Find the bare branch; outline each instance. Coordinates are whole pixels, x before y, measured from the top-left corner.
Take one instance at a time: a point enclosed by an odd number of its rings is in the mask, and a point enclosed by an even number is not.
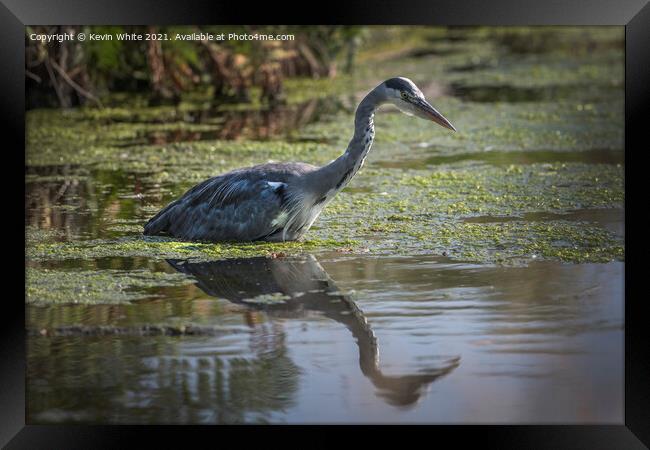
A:
[[[103,106],[99,99],[91,93],[84,89],[78,84],[72,80],[64,70],[55,62],[51,61],[52,66],[70,86],[83,96],[97,103],[99,107],[103,107]]]
[[[42,83],[42,79],[37,75],[30,71],[26,69],[26,76],[33,79],[34,80],[38,83]]]
[[[44,62],[54,88],[61,106],[64,107],[68,107],[67,103],[63,97],[60,87],[53,71],[51,63],[50,58],[45,58]]]

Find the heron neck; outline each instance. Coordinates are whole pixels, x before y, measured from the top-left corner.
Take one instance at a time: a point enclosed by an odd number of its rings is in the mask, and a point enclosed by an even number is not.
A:
[[[357,108],[355,115],[355,129],[353,137],[349,143],[346,151],[343,156],[347,156],[348,162],[353,165],[361,165],[371,146],[374,139],[374,116],[378,103],[373,91],[364,98]]]
[[[355,114],[355,129],[354,134],[346,150],[340,157],[318,170],[315,174],[319,182],[315,184],[319,194],[334,193],[342,189],[361,168],[374,140],[374,125],[373,121],[375,110],[381,102],[379,96],[375,91],[371,91],[360,103]]]

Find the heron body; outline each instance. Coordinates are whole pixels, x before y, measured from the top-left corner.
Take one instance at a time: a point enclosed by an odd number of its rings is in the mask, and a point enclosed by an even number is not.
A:
[[[300,239],[309,229],[327,204],[344,188],[361,168],[373,142],[375,133],[373,120],[376,108],[385,103],[393,103],[405,113],[432,120],[445,127],[454,130],[453,126],[425,100],[419,89],[407,78],[394,78],[384,82],[371,91],[360,103],[355,113],[354,134],[346,150],[342,155],[325,166],[319,167],[304,163],[269,163],[236,170],[209,179],[193,187],[182,196],[168,205],[147,222],[144,228],[144,235],[169,235],[185,240],[217,242],[222,241],[284,241]]]

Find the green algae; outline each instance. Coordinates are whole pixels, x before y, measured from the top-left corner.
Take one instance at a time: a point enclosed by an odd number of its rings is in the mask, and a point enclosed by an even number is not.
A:
[[[68,304],[81,303],[86,304],[125,303],[144,298],[153,297],[152,293],[146,291],[146,289],[156,287],[187,284],[193,281],[182,273],[153,272],[146,270],[135,270],[123,271],[115,270],[87,271],[81,270],[67,271],[28,267],[26,271],[26,303],[33,305]]]
[[[114,257],[189,258],[205,260],[259,256],[292,255],[308,252],[342,251],[402,254],[432,252],[457,258],[488,262],[499,261],[499,257],[482,250],[488,242],[478,233],[468,233],[469,229],[480,230],[487,236],[500,231],[495,224],[464,224],[462,218],[487,215],[519,217],[530,212],[560,212],[577,209],[621,208],[624,200],[623,169],[617,165],[570,163],[514,165],[502,167],[479,164],[457,163],[433,170],[406,170],[366,169],[352,182],[360,189],[340,193],[326,209],[302,242],[270,243],[194,243],[139,236],[140,225],[134,221],[109,225],[108,230],[137,235],[107,239],[67,242],[51,242],[41,239],[28,246],[27,257],[33,261],[50,261]],[[546,222],[541,229],[533,220],[508,223],[504,231],[519,236],[527,244],[500,253],[520,257],[558,259],[571,262],[622,258],[622,248],[615,235],[597,235],[586,232],[598,227],[568,228],[564,222]],[[533,252],[535,242],[555,242],[555,235],[562,230],[572,231],[567,234],[568,249],[546,245],[544,251]],[[461,238],[452,244],[442,232],[447,226]],[[575,230],[584,231],[585,235],[576,234]]]
[[[144,257],[156,259],[188,259],[205,261],[219,259],[252,257],[259,256],[280,257],[299,254],[306,252],[324,251],[350,247],[356,243],[352,240],[314,239],[297,242],[271,243],[265,242],[237,243],[213,243],[185,242],[159,237],[131,236],[112,240],[108,239],[102,239],[83,241],[51,243],[43,243],[29,246],[27,250],[27,258],[31,261],[57,261],[73,259],[88,259],[112,257]]]
[[[125,234],[138,234],[142,233],[142,226],[134,224],[125,224],[115,223],[107,226],[106,229],[111,231],[120,233]]]
[[[354,180],[360,185],[372,186],[374,191],[361,194],[340,193],[325,210],[308,236],[327,238],[332,236],[347,237],[360,243],[357,249],[366,248],[373,253],[407,254],[424,253],[446,254],[453,258],[482,262],[501,262],[516,257],[522,260],[551,259],[573,262],[599,262],[623,258],[623,247],[620,237],[601,228],[599,224],[557,221],[516,220],[530,212],[564,212],[577,209],[586,210],[597,208],[621,208],[624,200],[623,167],[606,164],[556,163],[547,164],[514,165],[499,167],[480,164],[457,164],[439,167],[436,171],[412,170],[402,171],[380,170],[366,170]],[[483,215],[508,216],[515,220],[506,224],[466,224],[464,218]],[[489,237],[500,235],[503,249],[499,252],[486,251],[493,243]],[[565,234],[566,247],[551,246],[561,234]],[[509,236],[516,236],[521,245],[509,247],[504,243],[511,243]],[[536,243],[542,246],[534,252]]]
[[[518,221],[503,223],[465,223],[451,222],[436,227],[428,237],[435,243],[431,248],[454,259],[476,262],[504,264],[518,264],[542,259],[576,263],[593,262],[606,262],[624,259],[624,245],[620,238],[602,228],[579,222],[551,221],[542,223]]]
[[[243,303],[258,305],[269,305],[284,304],[292,298],[287,295],[280,293],[276,293],[272,294],[265,294],[250,298],[246,298],[242,299]]]
[[[206,141],[202,142],[178,143],[163,146],[147,145],[127,150],[115,147],[90,145],[81,149],[72,147],[49,150],[45,149],[38,153],[28,150],[27,159],[29,165],[49,165],[72,164],[91,165],[98,170],[119,170],[127,172],[145,174],[149,183],[184,183],[188,186],[207,178],[237,168],[272,161],[288,161],[295,160],[322,164],[341,150],[308,143],[237,141]]]
[[[367,249],[370,253],[380,255],[406,255],[427,254],[442,255],[457,260],[481,263],[504,264],[523,264],[535,260],[552,260],[576,263],[624,260],[624,243],[621,237],[592,223],[555,220],[538,222],[532,221],[514,220],[503,223],[465,223],[456,219],[441,220],[424,217],[415,217],[407,220],[393,221],[375,220],[351,233],[361,245],[353,250]]]
[[[49,242],[62,239],[64,235],[63,231],[56,229],[43,229],[33,226],[27,226],[25,230],[26,243],[28,246],[32,246]]]
[[[374,165],[384,168],[395,168],[399,169],[420,168],[424,166],[437,166],[467,161],[472,161],[485,163],[495,166],[508,166],[514,164],[549,163],[567,163],[576,162],[588,164],[624,164],[624,155],[622,151],[610,149],[589,149],[578,151],[496,151],[491,149],[483,152],[464,152],[460,150],[452,154],[443,154],[430,156],[414,154],[399,160],[381,160],[373,162]]]
[[[366,169],[352,182],[359,186],[373,187],[371,192],[348,193],[345,189],[324,211],[319,221],[329,218],[343,220],[351,215],[395,220],[395,218],[442,219],[491,214],[496,215],[519,215],[527,212],[544,211],[554,211],[558,212],[575,209],[621,208],[624,200],[623,167],[607,164],[561,163],[547,164],[511,165],[502,167],[479,164],[459,163],[440,167],[432,171],[411,169],[399,171],[383,169]]]
[[[553,211],[584,208],[620,207],[624,200],[623,167],[605,164],[559,163],[548,164],[512,165],[501,167],[478,165],[468,166],[458,165],[433,171],[427,174],[415,171],[407,171],[399,180],[401,186],[416,187],[408,195],[410,199],[418,198],[427,203],[422,212],[452,215],[487,214],[518,214],[531,211]],[[392,180],[384,179],[379,185],[392,185]]]

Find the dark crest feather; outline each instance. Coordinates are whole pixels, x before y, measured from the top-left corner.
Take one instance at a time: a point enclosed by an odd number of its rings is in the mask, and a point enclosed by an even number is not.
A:
[[[397,90],[402,91],[412,92],[412,86],[401,78],[392,78],[390,79],[385,81],[385,85],[389,88]]]

